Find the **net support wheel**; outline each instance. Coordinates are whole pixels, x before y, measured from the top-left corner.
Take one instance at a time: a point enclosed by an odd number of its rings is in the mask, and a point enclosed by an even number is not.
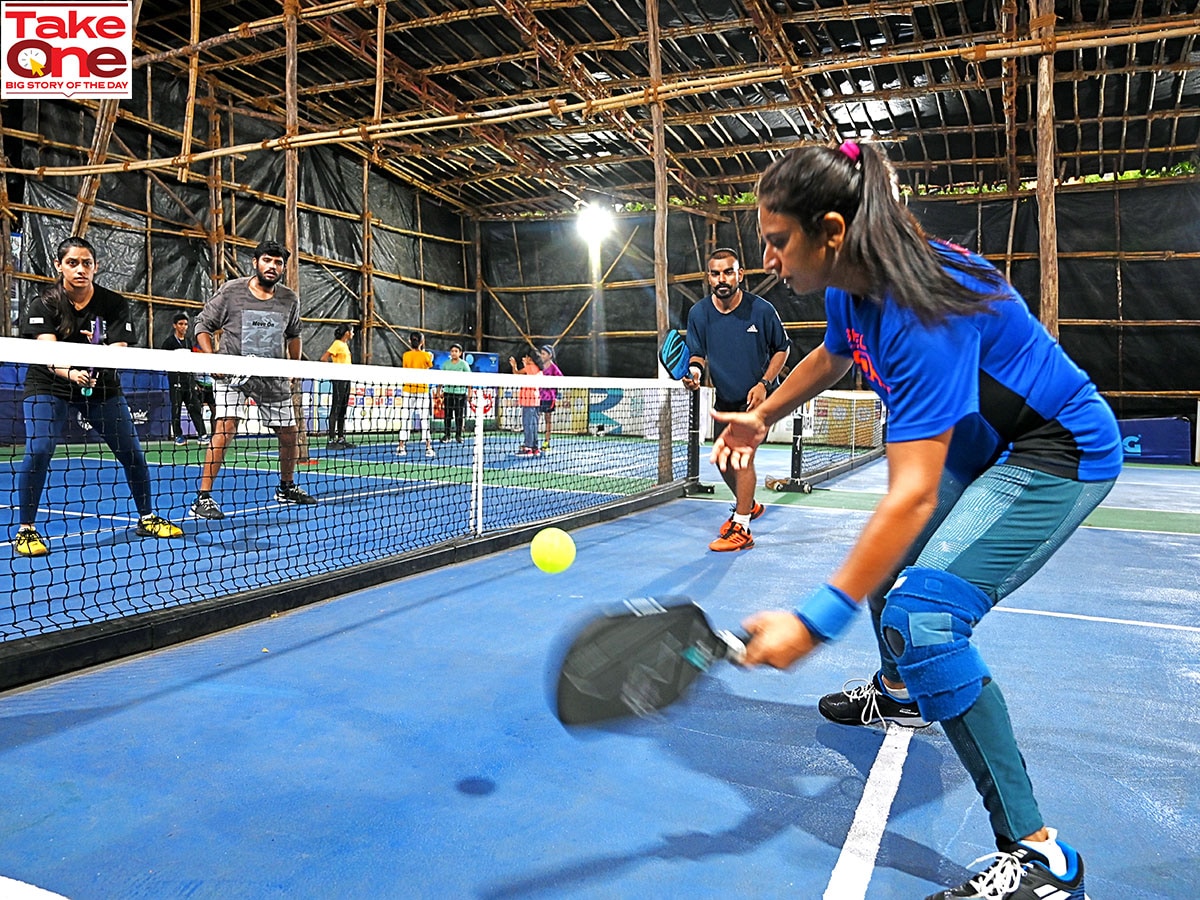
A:
[[[767,478],[764,483],[767,488],[776,492],[798,492],[806,494],[811,494],[813,489],[811,484],[807,481],[802,479],[788,478]]]

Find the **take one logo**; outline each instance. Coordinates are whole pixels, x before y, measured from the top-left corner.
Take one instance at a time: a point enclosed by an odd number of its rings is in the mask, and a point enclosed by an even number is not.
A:
[[[20,2],[5,0],[0,5],[0,95],[5,99],[62,97],[130,99],[132,95],[132,0],[100,0],[96,2]]]

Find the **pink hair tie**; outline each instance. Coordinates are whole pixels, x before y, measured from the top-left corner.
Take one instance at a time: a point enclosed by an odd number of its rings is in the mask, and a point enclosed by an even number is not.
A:
[[[861,155],[861,148],[858,143],[849,140],[842,143],[838,149],[843,154],[855,165],[859,162]]]

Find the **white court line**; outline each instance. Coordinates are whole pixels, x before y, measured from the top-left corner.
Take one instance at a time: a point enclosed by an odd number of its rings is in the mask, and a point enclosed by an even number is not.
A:
[[[1200,626],[1181,625],[1122,619],[1107,617],[1065,613],[1009,607],[995,606],[992,611],[1057,618],[1133,626],[1137,627],[1200,633]]]
[[[0,876],[0,896],[8,900],[67,900],[62,895],[19,881]]]
[[[912,735],[911,728],[888,727],[878,755],[871,769],[853,821],[825,892],[823,900],[863,900],[875,867],[875,862],[900,780]]]
[[[869,775],[853,821],[824,895],[824,900],[863,900],[875,867],[875,862],[899,784],[913,731],[902,727],[889,727]],[[997,606],[994,611],[1150,628],[1200,633],[1200,627]]]

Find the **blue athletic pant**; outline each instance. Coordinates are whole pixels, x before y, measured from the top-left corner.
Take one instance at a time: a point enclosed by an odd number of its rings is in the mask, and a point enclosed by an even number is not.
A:
[[[153,512],[153,504],[148,467],[124,396],[117,395],[103,401],[89,399],[74,403],[51,395],[36,395],[24,398],[25,427],[26,431],[25,456],[19,468],[18,484],[21,524],[31,524],[35,521],[50,461],[67,424],[69,411],[76,410],[106,442],[122,466],[139,515],[144,516]]]
[[[538,449],[538,444],[539,406],[526,406],[522,408],[523,446],[532,449]]]
[[[1012,465],[995,465],[967,485],[946,472],[940,485],[937,508],[903,564],[951,572],[983,590],[996,604],[1035,574],[1108,494],[1116,480],[1079,482]],[[981,795],[996,835],[1015,841],[1040,829],[1043,824],[999,687],[991,680],[969,711],[941,724]],[[880,649],[882,675],[895,682],[903,680],[878,626],[890,581],[868,599]]]

